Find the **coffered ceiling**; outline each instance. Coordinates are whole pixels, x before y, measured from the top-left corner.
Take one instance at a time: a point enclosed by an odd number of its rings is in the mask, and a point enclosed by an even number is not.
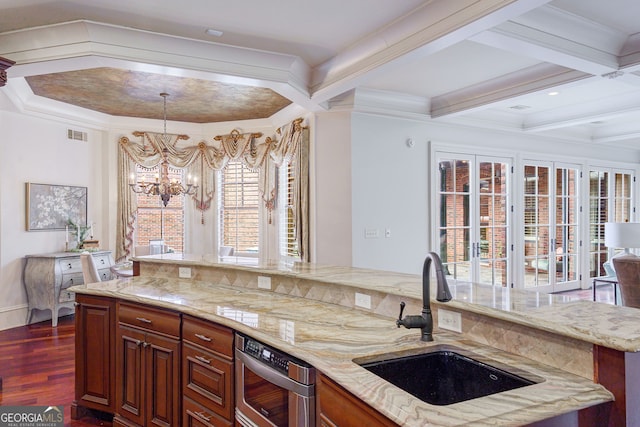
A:
[[[63,103],[69,114],[97,114],[95,121],[114,116],[162,118],[161,92],[169,92],[167,119],[198,123],[273,118],[289,110],[323,111],[345,109],[510,131],[554,135],[583,143],[635,147],[640,141],[640,5],[636,0],[401,0],[327,0],[319,2],[245,0],[234,2],[215,0],[184,0],[180,2],[105,0],[4,0],[0,5],[0,55],[17,62],[8,72],[7,94],[22,108],[55,109],[56,102]],[[207,28],[222,32],[218,37],[205,32]]]

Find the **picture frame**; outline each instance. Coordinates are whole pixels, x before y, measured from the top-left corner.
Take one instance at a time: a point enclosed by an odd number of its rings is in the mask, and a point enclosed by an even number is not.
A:
[[[65,185],[43,184],[26,182],[26,231],[42,231],[65,230],[70,219],[76,225],[87,227],[87,187]]]

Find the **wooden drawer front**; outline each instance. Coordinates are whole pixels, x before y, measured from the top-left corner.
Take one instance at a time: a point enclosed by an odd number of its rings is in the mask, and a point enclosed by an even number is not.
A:
[[[182,355],[183,359],[183,394],[208,409],[229,420],[233,419],[233,412],[235,407],[234,398],[234,379],[233,375],[234,369],[233,362],[221,358],[212,353],[193,346],[183,341]]]
[[[176,313],[160,309],[137,305],[130,305],[126,303],[120,303],[118,309],[118,319],[121,324],[126,324],[131,326],[156,332],[180,339],[180,316]]]
[[[234,336],[232,330],[228,328],[204,321],[184,315],[182,331],[182,336],[184,340],[233,359],[233,344]]]
[[[111,259],[109,255],[94,255],[93,258],[97,269],[100,269],[107,268],[111,267]]]
[[[62,258],[58,260],[59,266],[62,274],[75,273],[82,273],[82,269],[81,262],[79,257],[72,258]]]
[[[206,409],[189,399],[185,397],[183,401],[183,420],[182,427],[231,427],[233,423],[219,417],[214,413]]]
[[[82,273],[75,273],[71,274],[63,274],[62,277],[61,289],[65,289],[71,286],[80,285],[84,284],[84,278]]]

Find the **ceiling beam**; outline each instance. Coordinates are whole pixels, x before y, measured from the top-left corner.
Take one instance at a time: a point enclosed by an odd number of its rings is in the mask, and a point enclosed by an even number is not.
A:
[[[571,69],[551,64],[542,63],[537,65],[456,91],[432,98],[431,103],[431,116],[435,118],[480,109],[486,109],[499,102],[516,97],[573,83],[591,77],[591,75]]]
[[[451,46],[476,34],[547,3],[550,0],[449,0],[445,1],[428,1],[425,5],[367,37],[313,70],[310,87],[311,97],[318,102],[325,102],[364,83],[367,79],[374,77],[395,67],[405,65],[417,58],[427,56]]]

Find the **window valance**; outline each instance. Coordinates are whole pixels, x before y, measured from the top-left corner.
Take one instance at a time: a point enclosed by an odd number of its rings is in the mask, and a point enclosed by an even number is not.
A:
[[[285,161],[296,168],[295,203],[305,205],[295,209],[296,225],[300,222],[299,237],[308,236],[308,232],[302,233],[303,225],[308,228],[308,205],[308,128],[302,126],[303,119],[298,119],[276,130],[274,137],[263,137],[262,133],[242,133],[235,128],[229,134],[215,136],[210,142],[202,141],[195,145],[183,145],[180,141],[189,141],[188,135],[165,134],[133,131],[134,140],[124,136],[120,138],[118,148],[118,213],[116,258],[121,259],[130,256],[133,245],[133,235],[137,209],[135,194],[129,188],[128,181],[138,165],[144,168],[155,168],[162,160],[162,153],[166,148],[166,156],[170,166],[182,169],[188,174],[196,178],[198,183],[197,193],[190,197],[201,214],[201,222],[204,223],[204,212],[210,209],[215,195],[215,171],[221,170],[231,161],[242,161],[248,168],[260,171],[260,191],[265,208],[270,215],[275,207],[277,198],[276,171]],[[308,244],[299,243],[302,252],[308,255]],[[300,216],[307,216],[303,221]]]

